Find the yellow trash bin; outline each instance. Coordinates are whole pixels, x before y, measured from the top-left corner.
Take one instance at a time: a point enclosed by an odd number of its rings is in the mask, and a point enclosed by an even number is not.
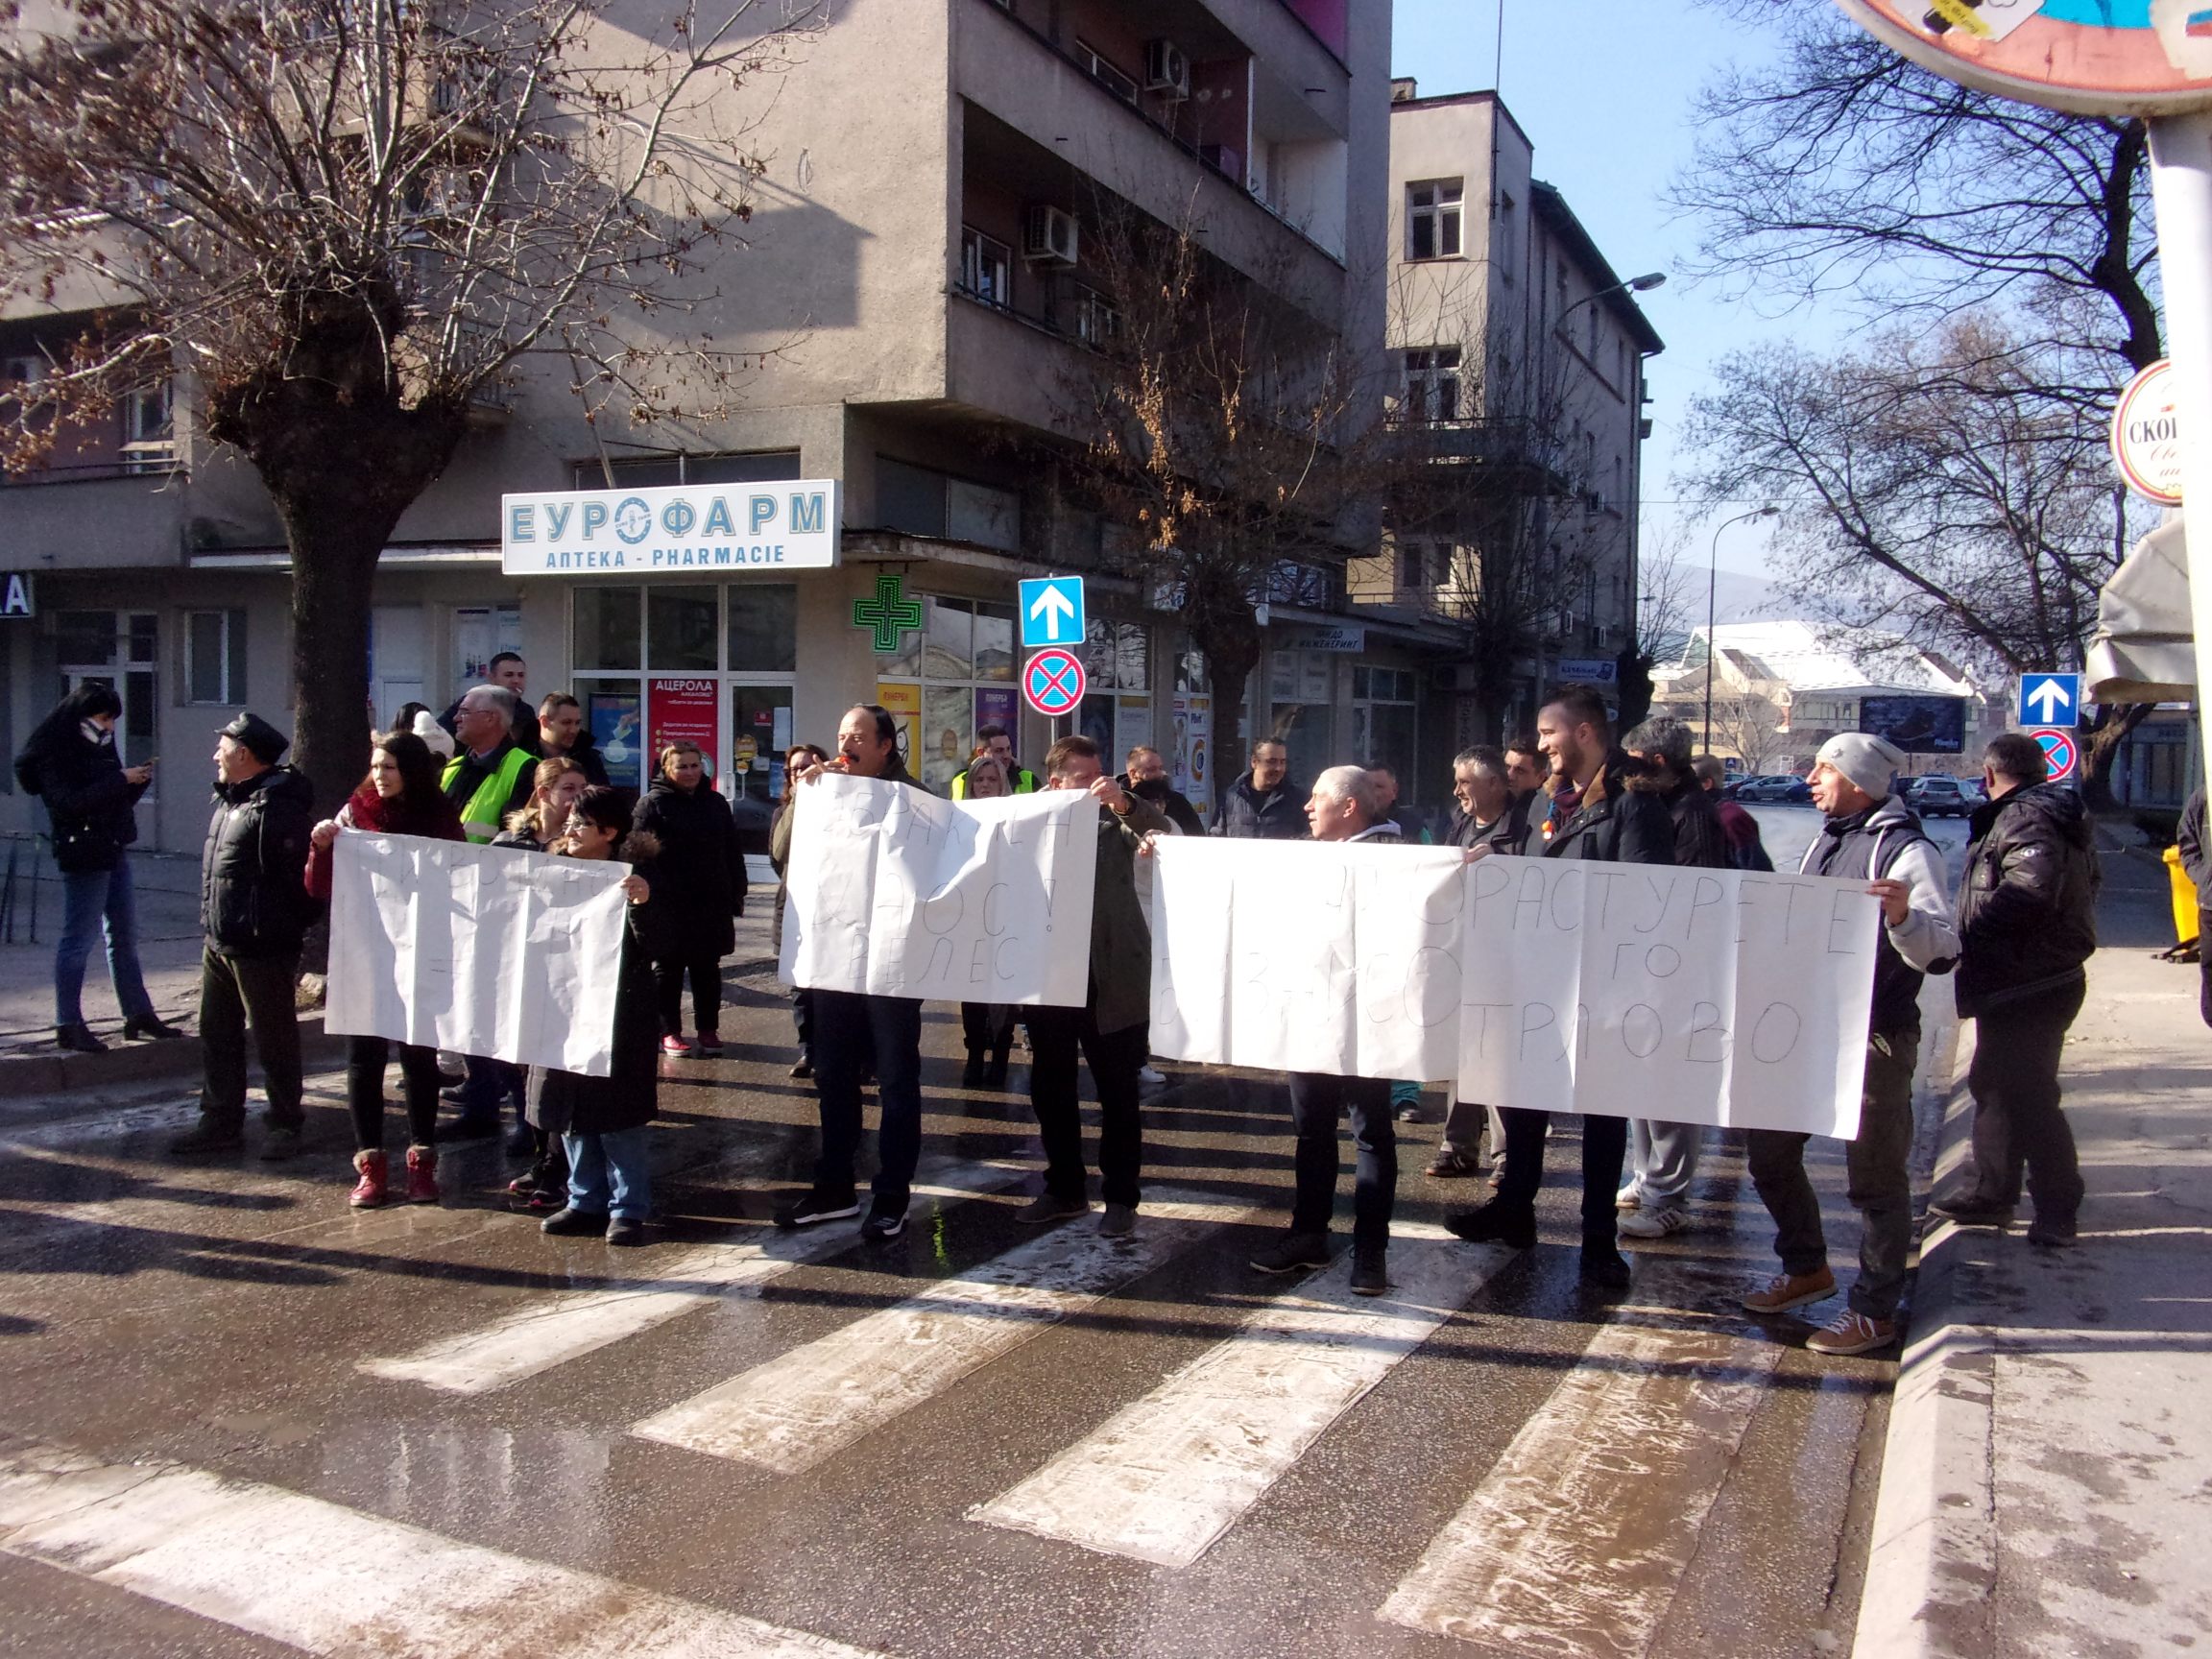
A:
[[[2185,870],[2177,848],[2170,845],[2162,854],[2170,874],[2172,907],[2179,946],[2187,946],[2197,941],[2200,933],[2200,907],[2197,888]]]

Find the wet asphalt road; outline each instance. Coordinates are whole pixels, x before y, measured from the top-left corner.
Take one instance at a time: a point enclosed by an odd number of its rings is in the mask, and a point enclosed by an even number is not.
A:
[[[1290,1168],[1286,1095],[1272,1079],[1185,1070],[1147,1110],[1148,1214],[1135,1244],[1103,1245],[1085,1219],[1041,1235],[1013,1220],[1039,1157],[1024,1098],[958,1091],[956,1010],[929,1009],[926,1183],[903,1239],[870,1250],[850,1234],[778,1243],[764,1218],[813,1154],[812,1094],[786,1077],[788,1020],[762,963],[732,971],[731,1057],[664,1065],[657,1242],[638,1252],[543,1238],[497,1198],[511,1165],[488,1142],[448,1157],[445,1205],[358,1214],[345,1208],[347,1133],[333,1077],[311,1099],[310,1154],[291,1165],[167,1159],[163,1141],[190,1117],[185,1095],[0,1102],[0,1649],[43,1655],[584,1652],[1125,1655],[1770,1655],[1848,1651],[1893,1364],[1808,1356],[1803,1322],[1750,1320],[1733,1297],[1772,1270],[1768,1227],[1730,1138],[1708,1149],[1694,1230],[1638,1250],[1633,1290],[1606,1303],[1576,1285],[1573,1120],[1552,1136],[1540,1247],[1520,1257],[1451,1241],[1433,1225],[1473,1185],[1426,1178],[1441,1101],[1405,1130],[1392,1298],[1354,1303],[1336,1266],[1308,1283],[1262,1279],[1244,1258],[1284,1220]],[[1836,1269],[1847,1283],[1857,1236],[1834,1149],[1815,1143]],[[1815,823],[1804,809],[1761,808],[1778,865]]]

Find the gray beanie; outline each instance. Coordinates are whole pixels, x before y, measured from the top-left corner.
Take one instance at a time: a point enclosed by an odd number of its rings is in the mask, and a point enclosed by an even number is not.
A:
[[[1885,739],[1868,733],[1849,733],[1833,735],[1817,750],[1815,764],[1828,764],[1867,795],[1879,800],[1891,794],[1891,776],[1906,765],[1906,754]]]

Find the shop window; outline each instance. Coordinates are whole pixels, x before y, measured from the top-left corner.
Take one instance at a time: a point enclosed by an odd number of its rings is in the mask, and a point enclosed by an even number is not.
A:
[[[1292,776],[1305,783],[1333,762],[1333,654],[1298,648],[1282,648],[1271,653],[1269,666],[1270,706],[1267,732],[1286,744]]]
[[[1084,652],[1088,689],[1079,712],[1077,730],[1100,745],[1102,762],[1109,773],[1118,771],[1129,748],[1154,742],[1153,708],[1150,693],[1150,632],[1144,625],[1094,617],[1089,621]]]
[[[880,663],[877,699],[897,720],[908,765],[928,787],[942,793],[970,757],[977,728],[990,723],[1018,730],[1018,699],[1015,685],[1014,613],[1013,606],[923,594],[924,626],[902,635],[899,650]],[[1033,766],[1040,757],[1025,757]]]
[[[505,652],[520,652],[521,625],[518,606],[457,607],[453,613],[456,690],[488,681],[492,658]]]
[[[156,676],[158,619],[155,613],[59,612],[54,616],[56,661],[60,674],[59,696],[94,681],[115,686],[124,706],[115,735],[117,749],[126,766],[142,764],[156,756],[158,702]]]
[[[646,591],[646,664],[649,670],[714,670],[718,668],[719,593],[713,587],[655,587]]]
[[[733,584],[727,590],[729,612],[727,665],[731,671],[741,673],[790,673],[796,671],[796,629],[797,587],[789,584]]]
[[[637,670],[642,667],[642,590],[634,587],[615,588],[579,588],[572,591],[572,662],[578,670]]]
[[[246,648],[247,613],[243,609],[187,612],[184,632],[184,702],[195,705],[240,706],[246,702]]]
[[[1413,669],[1359,664],[1353,669],[1352,753],[1361,764],[1387,764],[1398,777],[1402,800],[1412,801],[1416,790],[1415,760],[1417,678]]]

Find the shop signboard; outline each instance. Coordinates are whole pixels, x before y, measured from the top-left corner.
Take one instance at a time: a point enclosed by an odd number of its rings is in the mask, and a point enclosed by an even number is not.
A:
[[[514,576],[634,574],[831,567],[836,565],[841,520],[840,486],[833,480],[512,493],[501,496],[502,570]]]
[[[0,619],[31,619],[36,615],[32,573],[23,571],[0,571]]]

